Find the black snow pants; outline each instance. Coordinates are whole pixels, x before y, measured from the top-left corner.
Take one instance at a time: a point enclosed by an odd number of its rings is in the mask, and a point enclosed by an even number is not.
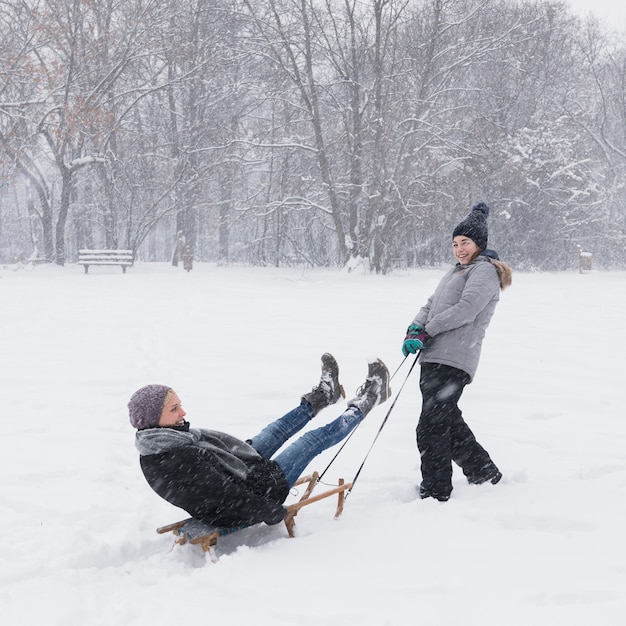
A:
[[[452,490],[452,461],[459,465],[470,482],[481,482],[483,477],[490,476],[497,468],[486,451],[478,442],[463,418],[458,403],[465,386],[470,382],[470,375],[459,369],[445,365],[433,363],[425,363],[421,365],[420,388],[422,395],[422,409],[417,428],[417,443],[421,458],[422,483],[420,489],[422,496],[431,496],[441,500],[447,500]]]

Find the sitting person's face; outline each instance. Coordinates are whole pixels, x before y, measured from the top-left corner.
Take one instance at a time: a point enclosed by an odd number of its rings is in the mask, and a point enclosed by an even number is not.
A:
[[[186,413],[182,407],[180,399],[174,391],[170,390],[167,394],[165,399],[164,406],[159,422],[159,426],[163,427],[174,426],[184,426]]]

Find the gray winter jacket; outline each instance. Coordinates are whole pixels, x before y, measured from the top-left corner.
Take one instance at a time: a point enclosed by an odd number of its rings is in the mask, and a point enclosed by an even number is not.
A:
[[[434,339],[420,352],[419,363],[439,363],[460,369],[468,373],[471,381],[475,374],[480,356],[482,341],[499,299],[500,283],[497,271],[486,256],[478,256],[470,265],[457,264],[443,277],[434,293],[416,315],[412,323],[420,325]]]

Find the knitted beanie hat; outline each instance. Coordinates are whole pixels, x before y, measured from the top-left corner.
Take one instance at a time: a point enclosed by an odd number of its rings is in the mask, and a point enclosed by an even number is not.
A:
[[[157,428],[163,410],[165,399],[170,388],[164,385],[152,384],[143,387],[136,391],[132,396],[128,404],[130,421],[131,425],[136,429]]]
[[[457,225],[453,232],[452,238],[461,235],[469,238],[482,250],[486,249],[488,238],[487,218],[489,214],[489,208],[484,202],[480,202],[473,207],[471,211],[463,221]]]

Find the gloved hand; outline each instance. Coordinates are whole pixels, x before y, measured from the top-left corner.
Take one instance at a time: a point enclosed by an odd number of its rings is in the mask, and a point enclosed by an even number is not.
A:
[[[406,336],[403,343],[402,348],[403,355],[406,357],[409,353],[414,354],[419,350],[423,349],[432,338],[428,334],[420,325],[413,324],[408,327]]]

